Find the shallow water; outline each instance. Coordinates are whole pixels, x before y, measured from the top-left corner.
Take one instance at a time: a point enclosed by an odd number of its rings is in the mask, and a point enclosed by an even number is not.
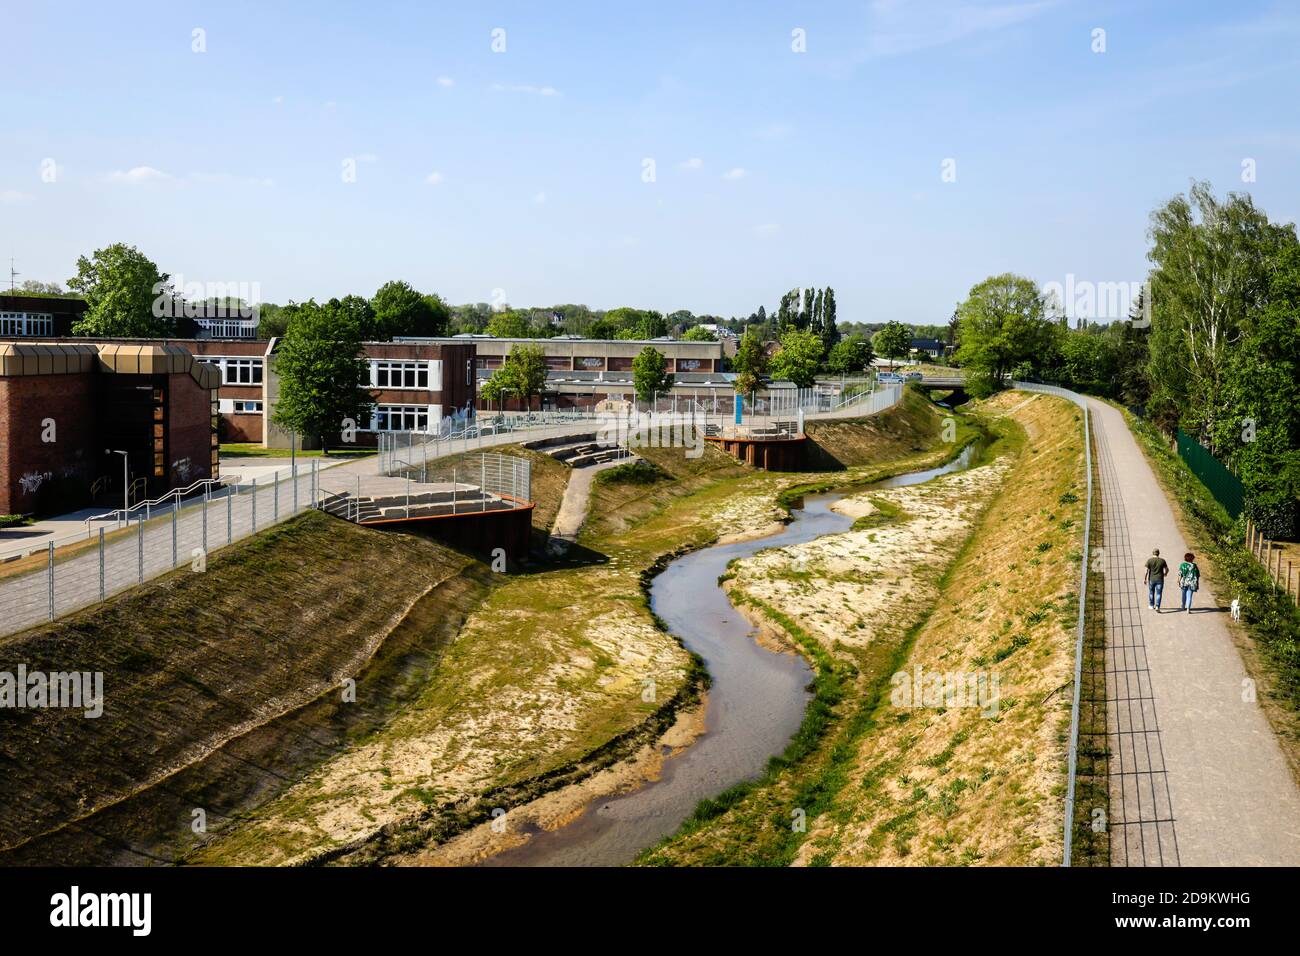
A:
[[[529,842],[489,859],[483,865],[512,866],[618,865],[632,861],[640,851],[674,832],[704,798],[712,797],[742,781],[758,776],[771,757],[782,752],[798,729],[808,702],[813,671],[800,655],[768,651],[753,641],[751,625],[733,608],[717,581],[731,560],[773,547],[788,546],[849,529],[853,520],[829,509],[840,498],[866,490],[914,485],[969,466],[978,451],[972,444],[951,462],[938,468],[905,474],[847,492],[809,495],[794,512],[794,520],[779,533],[759,539],[712,547],[687,554],[668,565],[651,583],[651,606],[672,633],[703,659],[711,677],[704,733],[686,750],[665,760],[661,777],[627,794],[591,802],[572,823],[551,832],[532,827]]]

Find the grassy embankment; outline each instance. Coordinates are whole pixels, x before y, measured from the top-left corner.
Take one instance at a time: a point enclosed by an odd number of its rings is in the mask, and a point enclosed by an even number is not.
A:
[[[997,439],[984,466],[911,488],[874,490],[842,504],[859,519],[859,530],[789,548],[775,549],[734,564],[728,583],[733,599],[752,617],[797,646],[816,666],[815,696],[800,732],[762,778],[704,802],[680,833],[642,856],[650,864],[1051,864],[1059,858],[1082,520],[1082,437],[1078,410],[1054,398],[1001,395],[975,410]],[[904,707],[891,704],[891,674],[925,672],[998,677],[997,707]]]
[[[766,474],[747,469],[711,448],[692,460],[680,448],[638,450],[655,466],[654,480],[621,480],[618,474],[594,483],[591,510],[576,547],[564,562],[508,579],[472,615],[416,703],[394,723],[323,768],[198,857],[205,862],[280,862],[311,859],[350,862],[403,859],[487,819],[494,809],[512,810],[540,795],[578,781],[644,748],[697,698],[704,678],[698,664],[650,615],[644,591],[648,578],[669,556],[709,544],[725,534],[761,532],[786,516],[776,496],[807,476]],[[886,448],[927,448],[893,467],[903,470],[938,462],[953,450],[935,445],[941,422],[936,408],[912,394],[904,412],[918,423]]]
[[[36,793],[23,813],[0,819],[0,860],[139,863],[177,859],[194,847],[190,813],[203,808],[212,832],[285,789],[292,781],[393,717],[413,698],[469,611],[502,579],[477,561],[421,537],[359,528],[312,511],[211,556],[206,574],[178,571],[51,625],[0,640],[0,669],[95,669],[105,672],[106,715],[91,722],[63,711],[19,712],[6,730],[0,763],[22,752],[39,754],[5,779],[6,788]],[[533,460],[534,487],[544,493],[535,514],[540,521],[552,521],[568,469],[518,447],[506,450]],[[346,704],[336,686],[343,675],[357,679],[356,701]]]
[[[1122,409],[1125,420],[1160,481],[1190,548],[1195,552],[1205,580],[1224,603],[1239,597],[1242,610],[1240,623],[1228,622],[1248,674],[1256,683],[1257,697],[1280,741],[1294,775],[1300,780],[1300,610],[1272,581],[1262,565],[1245,546],[1244,521],[1231,519],[1155,426]]]
[[[211,555],[205,574],[182,569],[51,624],[0,639],[0,669],[102,671],[105,700],[103,717],[85,720],[78,710],[20,710],[0,713],[0,862],[141,862],[173,860],[193,843],[192,811],[203,808],[212,830],[273,795],[295,776],[393,714],[427,672],[467,611],[487,592],[489,576],[476,561],[423,539],[359,528],[312,511]],[[343,703],[339,682],[356,678],[356,703]]]

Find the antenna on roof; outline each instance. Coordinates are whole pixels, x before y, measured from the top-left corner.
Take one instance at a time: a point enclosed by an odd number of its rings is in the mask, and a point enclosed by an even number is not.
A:
[[[16,277],[21,274],[14,270],[14,258],[11,257],[10,273],[11,295],[14,291]]]

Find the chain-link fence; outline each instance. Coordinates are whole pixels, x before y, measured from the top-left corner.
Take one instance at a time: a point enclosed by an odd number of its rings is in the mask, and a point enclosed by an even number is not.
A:
[[[309,465],[287,468],[244,482],[231,482],[171,505],[162,511],[152,508],[131,513],[114,512],[114,520],[87,524],[86,533],[47,542],[42,549],[0,566],[0,634],[10,634],[104,600],[117,593],[187,564],[195,571],[205,570],[208,554],[312,507],[320,495],[318,461]]]

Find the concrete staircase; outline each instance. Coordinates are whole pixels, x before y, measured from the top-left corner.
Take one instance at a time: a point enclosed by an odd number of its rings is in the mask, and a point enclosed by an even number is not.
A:
[[[587,440],[546,449],[546,454],[556,460],[569,465],[574,468],[581,468],[616,460],[627,457],[627,452],[617,445],[601,444],[593,440]]]

